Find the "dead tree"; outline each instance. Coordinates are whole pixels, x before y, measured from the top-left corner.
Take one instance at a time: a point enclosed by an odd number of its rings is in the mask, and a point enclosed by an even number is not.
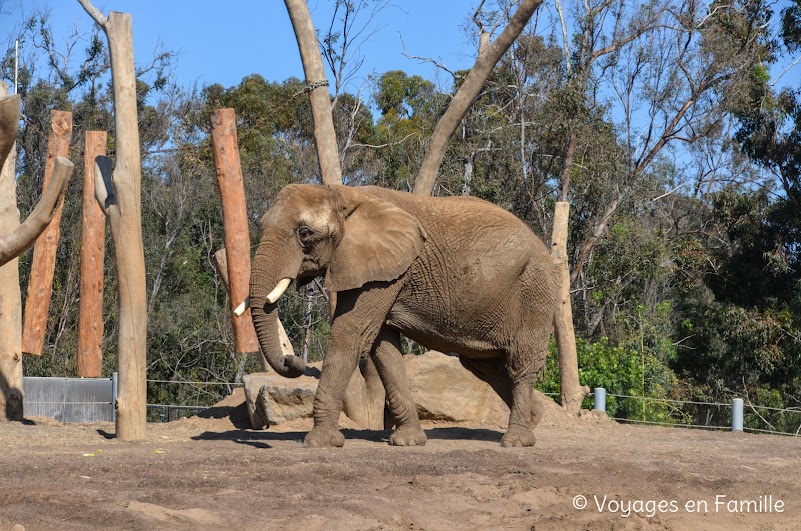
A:
[[[16,257],[31,246],[48,225],[62,199],[73,168],[72,162],[64,158],[55,159],[51,185],[44,192],[31,215],[20,225],[16,199],[16,180],[15,171],[16,159],[15,144],[19,123],[20,99],[18,95],[6,96],[7,88],[6,83],[0,83],[0,420],[23,420],[22,351],[22,314],[18,262]]]
[[[328,85],[315,31],[307,5],[306,0],[284,0],[293,26],[302,60],[307,84],[310,91],[310,97],[314,126],[314,132],[321,174],[321,179],[324,184],[342,184],[342,175],[335,133]]]
[[[60,234],[60,220],[63,207],[63,200],[58,205],[52,221],[37,240],[34,249],[24,312],[22,347],[23,353],[38,355],[42,355],[53,284],[57,247]],[[51,185],[55,158],[60,157],[68,158],[69,146],[72,135],[72,112],[53,110],[51,114],[51,129],[48,137],[47,156],[44,169],[43,192]]]
[[[94,171],[96,197],[110,224],[115,251],[119,287],[118,396],[116,404],[116,437],[123,440],[141,440],[145,437],[146,417],[147,305],[144,255],[141,222],[141,164],[132,40],[132,21],[129,13],[111,12],[107,18],[87,0],[78,0],[104,32],[108,40],[111,62],[115,117],[116,165],[107,157],[97,157]]]
[[[234,109],[220,109],[213,112],[211,116],[213,148],[217,181],[221,197],[226,260],[225,265],[227,281],[226,285],[232,312],[231,316],[237,353],[259,353],[259,345],[247,303],[250,274],[250,244],[244,187],[238,148]]]
[[[95,197],[94,172],[95,159],[106,154],[107,133],[103,131],[87,131],[85,135],[83,189],[82,204],[82,227],[80,265],[79,330],[78,337],[77,370],[78,377],[100,377],[102,372],[103,304],[105,240],[105,216]]]

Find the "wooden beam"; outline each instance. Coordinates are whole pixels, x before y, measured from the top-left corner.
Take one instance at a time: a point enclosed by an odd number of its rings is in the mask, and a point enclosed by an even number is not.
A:
[[[22,351],[29,354],[42,355],[52,291],[57,247],[60,234],[60,222],[63,205],[63,195],[58,202],[53,218],[35,243],[30,276],[25,303],[22,342]],[[72,135],[72,112],[53,110],[51,114],[51,130],[49,135],[43,182],[43,195],[48,192],[49,187],[54,186],[52,180],[56,156],[68,158],[69,146]]]
[[[83,190],[82,205],[82,229],[80,265],[79,329],[78,333],[77,376],[83,377],[99,378],[102,374],[103,304],[105,239],[105,216],[95,197],[94,170],[96,156],[106,156],[107,133],[103,131],[86,131],[85,136]]]
[[[229,298],[231,302],[231,319],[234,332],[236,352],[241,353],[259,353],[259,346],[251,318],[250,310],[246,302],[248,297],[251,268],[250,257],[250,242],[244,186],[239,154],[234,109],[227,108],[214,111],[211,115],[212,137],[217,182],[221,197]],[[233,310],[237,308],[244,309],[239,315]]]

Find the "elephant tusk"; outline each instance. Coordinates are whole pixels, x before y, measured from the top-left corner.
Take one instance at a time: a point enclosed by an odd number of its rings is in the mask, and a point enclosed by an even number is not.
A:
[[[270,304],[274,304],[278,300],[288,287],[291,283],[292,279],[288,278],[285,278],[280,281],[272,291],[267,296],[267,300]]]
[[[249,297],[246,297],[244,301],[232,311],[238,317],[242,315],[250,306],[250,301]]]

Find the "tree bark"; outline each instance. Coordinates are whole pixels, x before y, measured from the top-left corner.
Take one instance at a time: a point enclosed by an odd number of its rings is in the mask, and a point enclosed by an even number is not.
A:
[[[16,182],[15,169],[16,153],[14,146],[19,124],[19,96],[5,97],[8,85],[0,82],[0,235],[0,318],[0,420],[23,420],[22,323],[22,309],[17,256],[30,247],[47,227],[63,197],[73,166],[68,160],[60,157],[55,159],[51,184],[40,199],[31,215],[23,224],[19,224],[19,212],[16,205]]]
[[[479,54],[474,65],[463,84],[454,96],[444,115],[439,120],[432,135],[428,150],[415,180],[414,193],[421,195],[432,195],[438,172],[444,158],[450,138],[480,92],[495,66],[523,30],[533,14],[540,5],[543,0],[522,0],[518,8],[501,34]]]
[[[285,4],[294,29],[303,64],[307,84],[325,82],[325,85],[311,89],[310,96],[314,126],[314,132],[321,174],[321,179],[324,184],[342,184],[342,176],[333,121],[330,96],[328,91],[326,77],[316,35],[308,8],[305,0],[285,0]]]
[[[30,276],[25,303],[22,343],[22,349],[25,354],[42,355],[50,304],[57,248],[60,232],[60,220],[63,207],[63,196],[59,201],[52,221],[37,240],[34,249]],[[43,195],[53,184],[52,179],[56,157],[67,157],[72,134],[72,112],[53,110],[51,114],[51,131],[49,135],[43,182]]]
[[[212,140],[217,180],[221,198],[227,271],[227,288],[231,305],[231,319],[234,332],[236,352],[241,353],[259,353],[259,345],[247,303],[251,268],[250,259],[250,241],[243,179],[240,162],[236,131],[235,114],[233,109],[218,109],[211,114]],[[239,313],[237,309],[241,307],[243,311]]]
[[[79,333],[78,338],[77,373],[79,377],[100,377],[102,373],[103,305],[105,236],[105,216],[95,197],[94,174],[95,157],[106,155],[107,132],[102,131],[86,131],[85,138],[83,187],[82,208],[82,239],[80,264]]]
[[[14,256],[0,267],[0,420],[13,420],[18,421],[23,419],[23,379],[21,341],[21,297],[18,261]],[[18,229],[20,225],[17,203],[15,170],[16,158],[15,142],[19,123],[19,96],[6,97],[7,85],[0,81],[0,234],[7,235]]]
[[[568,223],[570,206],[568,202],[561,201],[556,203],[552,235],[552,255],[559,271],[560,287],[559,303],[554,318],[554,328],[558,349],[562,407],[569,412],[577,413],[580,409],[582,401],[589,391],[589,387],[579,385],[577,355],[570,296],[570,280],[567,247]]]
[[[141,219],[141,162],[137,114],[136,85],[133,55],[131,14],[111,12],[106,19],[88,0],[78,0],[103,30],[108,39],[111,62],[115,117],[116,167],[108,157],[97,157],[94,171],[96,197],[104,213],[108,217],[114,244],[119,286],[118,395],[116,405],[116,437],[122,440],[131,441],[144,439],[146,424],[147,299]]]

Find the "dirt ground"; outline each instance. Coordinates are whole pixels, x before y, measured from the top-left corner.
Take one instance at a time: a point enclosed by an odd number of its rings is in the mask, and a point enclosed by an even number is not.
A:
[[[538,445],[529,449],[502,449],[499,444],[502,433],[497,427],[426,424],[428,443],[425,447],[399,448],[387,446],[388,432],[346,430],[346,446],[340,449],[307,449],[299,443],[311,424],[309,419],[259,432],[243,428],[243,408],[222,404],[200,417],[148,426],[147,441],[132,444],[115,440],[111,424],[69,425],[43,419],[0,425],[0,529],[261,529],[320,530],[400,529],[417,530],[462,529],[708,529],[801,529],[801,442],[800,438],[623,425],[593,417],[546,423],[537,428]]]

